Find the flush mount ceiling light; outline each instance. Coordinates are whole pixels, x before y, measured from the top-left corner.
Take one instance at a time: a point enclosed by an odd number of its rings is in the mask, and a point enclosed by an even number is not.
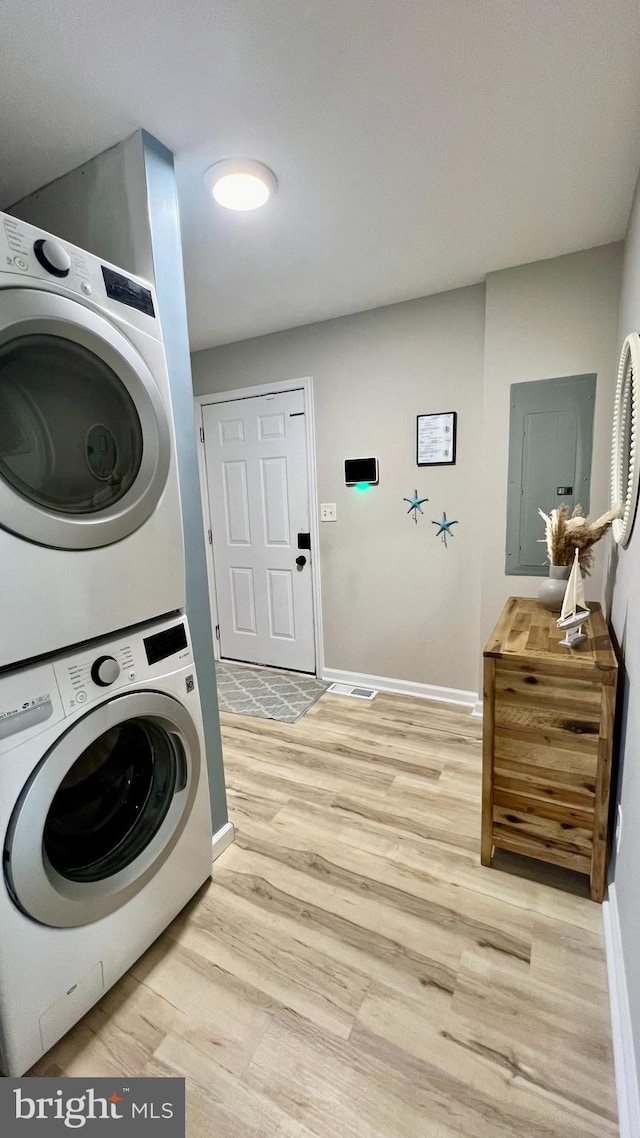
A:
[[[253,159],[231,158],[218,162],[208,169],[204,177],[205,185],[217,203],[226,208],[238,211],[247,211],[255,209],[265,204],[278,187],[276,177],[268,167]]]

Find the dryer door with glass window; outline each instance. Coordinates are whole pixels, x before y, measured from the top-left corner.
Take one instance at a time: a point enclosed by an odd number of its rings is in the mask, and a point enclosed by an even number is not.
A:
[[[145,886],[173,850],[189,818],[196,795],[202,760],[197,732],[187,709],[174,698],[157,692],[127,693],[100,705],[74,724],[49,750],[27,782],[14,809],[5,842],[4,867],[8,888],[16,904],[30,917],[53,928],[86,925],[117,910]]]
[[[167,413],[154,378],[134,346],[113,324],[79,302],[55,294],[23,288],[0,290],[0,526],[29,541],[55,548],[78,550],[110,545],[135,531],[154,511],[166,483],[170,458],[170,432]]]

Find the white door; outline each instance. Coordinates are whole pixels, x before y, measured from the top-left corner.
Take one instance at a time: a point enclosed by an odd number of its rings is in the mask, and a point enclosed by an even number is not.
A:
[[[221,651],[221,657],[314,673],[315,669],[311,550],[299,547],[298,536],[309,533],[309,498],[303,390],[299,390],[203,406],[206,463]]]

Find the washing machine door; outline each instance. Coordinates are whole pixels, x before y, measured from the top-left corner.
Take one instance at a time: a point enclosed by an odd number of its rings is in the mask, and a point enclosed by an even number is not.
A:
[[[135,347],[113,324],[78,301],[34,289],[14,288],[0,291],[0,525],[23,538],[49,547],[76,550],[105,546],[122,539],[142,525],[156,507],[165,486],[170,462],[170,432],[167,412],[152,374]]]
[[[88,924],[115,911],[144,887],[171,853],[190,817],[200,776],[202,760],[197,730],[186,708],[175,699],[162,693],[146,692],[120,695],[83,716],[54,744],[31,775],[15,807],[5,840],[4,859],[6,882],[16,904],[34,920],[52,927],[70,927]]]

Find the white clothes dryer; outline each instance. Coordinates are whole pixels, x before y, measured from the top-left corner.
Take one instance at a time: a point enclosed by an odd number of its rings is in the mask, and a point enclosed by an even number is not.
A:
[[[0,1070],[7,1075],[21,1075],[85,1014],[151,944],[212,873],[211,818],[199,696],[186,620],[181,617],[154,622],[51,659],[0,674],[0,838],[3,844],[3,870],[0,880]]]
[[[15,218],[0,213],[0,669],[185,607],[183,540],[169,382],[153,287]]]

